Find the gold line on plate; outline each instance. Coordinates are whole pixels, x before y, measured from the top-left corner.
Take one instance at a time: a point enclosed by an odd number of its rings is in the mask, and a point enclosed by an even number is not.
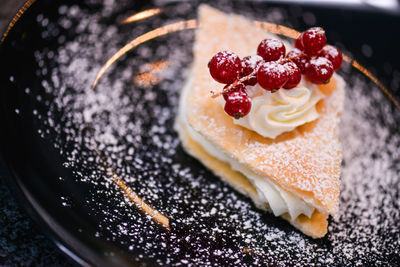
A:
[[[151,219],[158,223],[166,229],[170,230],[169,218],[149,205],[135,192],[119,177],[109,165],[106,160],[104,154],[99,150],[95,150],[96,154],[100,157],[104,170],[105,175],[112,178],[112,182],[121,189],[121,190],[130,201],[135,204],[136,207],[144,214],[149,215]]]
[[[4,41],[8,34],[15,24],[26,11],[36,0],[28,0],[18,11],[9,24],[7,28],[0,41],[1,44]]]
[[[160,8],[153,8],[155,9],[150,9],[139,12],[132,15],[125,19],[122,23],[123,24],[128,24],[137,21],[145,19],[156,15],[162,12],[162,9]]]
[[[175,32],[187,29],[193,29],[197,28],[197,21],[194,19],[190,20],[182,21],[179,22],[163,26],[155,29],[137,37],[127,44],[114,54],[111,58],[107,60],[98,73],[92,87],[94,89],[100,79],[104,74],[108,68],[122,56],[135,47],[145,42],[158,37],[165,35],[169,33]]]
[[[168,230],[170,230],[169,218],[164,215],[153,208],[148,204],[141,198],[120,178],[111,170],[107,170],[109,171],[106,173],[110,173],[114,183],[123,191],[130,201],[134,203],[136,206],[141,212],[150,216],[152,220],[156,221],[158,223]]]

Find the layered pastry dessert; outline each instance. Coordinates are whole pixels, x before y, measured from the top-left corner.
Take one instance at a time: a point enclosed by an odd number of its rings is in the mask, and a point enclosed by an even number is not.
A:
[[[194,60],[189,77],[182,91],[175,127],[186,151],[200,161],[218,176],[240,192],[250,197],[258,208],[272,212],[276,216],[281,216],[302,232],[314,238],[323,237],[327,232],[327,217],[338,212],[341,156],[341,147],[337,137],[339,119],[343,107],[345,83],[341,77],[333,72],[341,66],[341,54],[335,47],[327,45],[323,28],[312,28],[304,32],[295,42],[295,48],[240,16],[224,13],[205,5],[201,5],[198,16],[200,26],[196,33],[194,48]]]

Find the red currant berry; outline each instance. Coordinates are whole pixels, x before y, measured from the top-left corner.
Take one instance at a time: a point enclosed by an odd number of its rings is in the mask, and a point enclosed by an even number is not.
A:
[[[225,101],[227,101],[228,97],[232,92],[237,91],[244,91],[245,93],[245,85],[241,83],[239,83],[236,85],[228,91],[227,91],[223,93],[223,98],[224,96]],[[224,90],[229,86],[231,85],[226,85],[223,90]]]
[[[304,32],[303,32],[301,40],[305,52],[310,55],[314,55],[318,53],[325,45],[327,40],[325,35],[325,31],[320,27],[313,27]]]
[[[341,67],[342,63],[342,55],[340,51],[335,47],[330,45],[326,45],[319,53],[319,56],[324,57],[330,60],[333,66],[334,70],[335,71],[339,69]]]
[[[248,75],[253,72],[258,65],[260,63],[264,60],[263,59],[261,56],[257,55],[250,55],[252,56],[247,56],[242,59],[242,70],[241,77],[247,76]]]
[[[276,62],[274,61],[270,61],[272,62],[266,62],[262,64],[261,65],[257,73],[257,79],[260,86],[266,90],[271,91],[281,88],[287,81],[288,79],[289,73],[288,69],[283,66],[283,65]]]
[[[299,83],[301,79],[301,72],[300,70],[295,63],[290,61],[283,64],[283,66],[287,68],[289,72],[289,77],[283,88],[287,89],[291,89],[297,86]]]
[[[287,58],[288,58],[296,64],[300,69],[301,73],[304,73],[306,68],[306,66],[310,59],[308,55],[307,55],[298,49],[296,47],[295,49],[288,53],[286,57]]]
[[[318,84],[324,83],[328,81],[330,79],[334,72],[332,63],[327,59],[323,57],[318,57],[310,60],[309,64],[307,64],[307,66],[305,74],[308,79],[312,82]]]
[[[256,55],[251,55],[253,56],[247,56],[242,59],[242,72],[240,76],[240,77],[244,77],[250,75],[263,60],[264,59],[260,56]],[[255,74],[254,76],[250,77],[251,78],[245,81],[244,80],[244,84],[249,85],[254,85],[257,83],[257,79]]]
[[[285,56],[286,50],[284,45],[283,42],[277,39],[264,39],[259,45],[257,49],[257,54],[262,57],[265,61],[275,61]]]
[[[226,84],[232,83],[238,78],[240,74],[242,69],[241,62],[240,58],[234,53],[230,51],[222,51],[213,56],[213,57],[208,64],[209,70],[212,77],[218,82]]]
[[[296,48],[300,50],[303,50],[304,48],[302,44],[302,38],[303,34],[301,34],[296,40],[294,46]]]
[[[233,91],[228,95],[224,108],[225,111],[228,115],[237,119],[247,115],[250,111],[251,107],[251,101],[249,97],[245,91]]]

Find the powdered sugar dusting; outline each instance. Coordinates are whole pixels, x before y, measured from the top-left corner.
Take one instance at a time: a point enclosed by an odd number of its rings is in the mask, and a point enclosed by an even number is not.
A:
[[[235,64],[237,57],[233,52],[229,51],[222,51],[221,53],[221,57],[219,57],[217,63],[218,65],[222,65],[225,64],[225,61],[228,60],[230,64]]]
[[[73,202],[92,208],[90,216],[97,222],[91,226],[98,244],[105,243],[122,251],[131,259],[165,265],[213,266],[218,265],[339,265],[395,265],[400,263],[400,214],[398,173],[400,173],[399,158],[400,136],[397,125],[400,115],[378,88],[353,71],[344,75],[349,84],[340,130],[340,139],[343,145],[342,188],[339,213],[330,222],[328,235],[323,240],[312,240],[296,231],[284,221],[256,209],[250,201],[220,181],[183,151],[172,126],[176,115],[180,89],[183,85],[185,74],[192,60],[193,31],[184,31],[150,41],[135,48],[107,72],[95,90],[91,90],[91,84],[103,63],[123,45],[138,35],[179,18],[193,18],[195,6],[189,3],[174,5],[165,17],[150,18],[149,22],[125,27],[107,23],[104,19],[130,15],[123,1],[104,1],[91,1],[91,8],[76,5],[59,7],[60,18],[49,17],[45,27],[59,30],[57,45],[39,49],[34,56],[39,63],[38,74],[42,76],[43,98],[38,100],[29,88],[24,90],[36,105],[31,111],[41,135],[52,142],[61,155],[66,158],[65,166],[74,171],[76,180],[91,188],[91,194],[83,197],[83,201],[67,197],[69,203],[59,209],[74,209]],[[139,212],[120,191],[104,171],[105,164],[113,169],[122,180],[148,203],[171,219],[171,231],[167,232]],[[165,60],[169,64],[152,83],[136,83],[134,77],[150,71],[140,66]],[[204,116],[198,120],[208,120],[212,126],[214,119]],[[77,29],[77,35],[70,34],[68,29]],[[23,114],[28,107],[19,107],[19,113]],[[108,251],[106,256],[117,257],[115,253]],[[275,8],[271,13],[285,14]],[[328,144],[325,153],[333,150]],[[306,190],[311,184],[303,184]]]

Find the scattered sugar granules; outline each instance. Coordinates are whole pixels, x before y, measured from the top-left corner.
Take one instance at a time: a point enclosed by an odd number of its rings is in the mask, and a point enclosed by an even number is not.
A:
[[[89,7],[73,5],[59,7],[59,19],[50,19],[40,13],[36,22],[45,29],[42,38],[57,38],[57,47],[45,47],[35,53],[39,68],[36,73],[44,77],[42,84],[48,100],[35,99],[45,112],[32,111],[39,124],[38,133],[52,142],[66,161],[64,165],[74,171],[76,180],[91,187],[90,193],[80,205],[85,205],[93,211],[88,215],[96,218],[93,231],[99,243],[106,242],[124,252],[134,260],[150,261],[162,265],[191,265],[195,266],[232,265],[236,266],[255,265],[366,265],[400,265],[400,162],[400,135],[398,129],[399,113],[377,87],[354,70],[342,73],[348,83],[345,107],[340,128],[340,138],[343,145],[342,188],[339,214],[330,220],[329,233],[322,240],[313,240],[300,233],[282,220],[255,208],[249,199],[241,195],[217,179],[199,163],[184,152],[173,128],[181,88],[192,60],[193,30],[187,30],[159,37],[136,47],[111,67],[93,90],[91,86],[100,67],[121,47],[139,35],[166,24],[195,17],[195,4],[186,3],[165,5],[165,13],[132,25],[113,24],[109,21],[125,18],[132,14],[126,1],[89,1]],[[167,231],[139,212],[118,189],[104,170],[105,166],[112,169],[127,185],[148,203],[170,219],[171,230]],[[276,8],[266,16],[271,22],[285,23],[285,13]],[[60,208],[71,209],[77,204],[75,200],[66,195]],[[28,88],[24,91],[29,95],[34,93]]]

